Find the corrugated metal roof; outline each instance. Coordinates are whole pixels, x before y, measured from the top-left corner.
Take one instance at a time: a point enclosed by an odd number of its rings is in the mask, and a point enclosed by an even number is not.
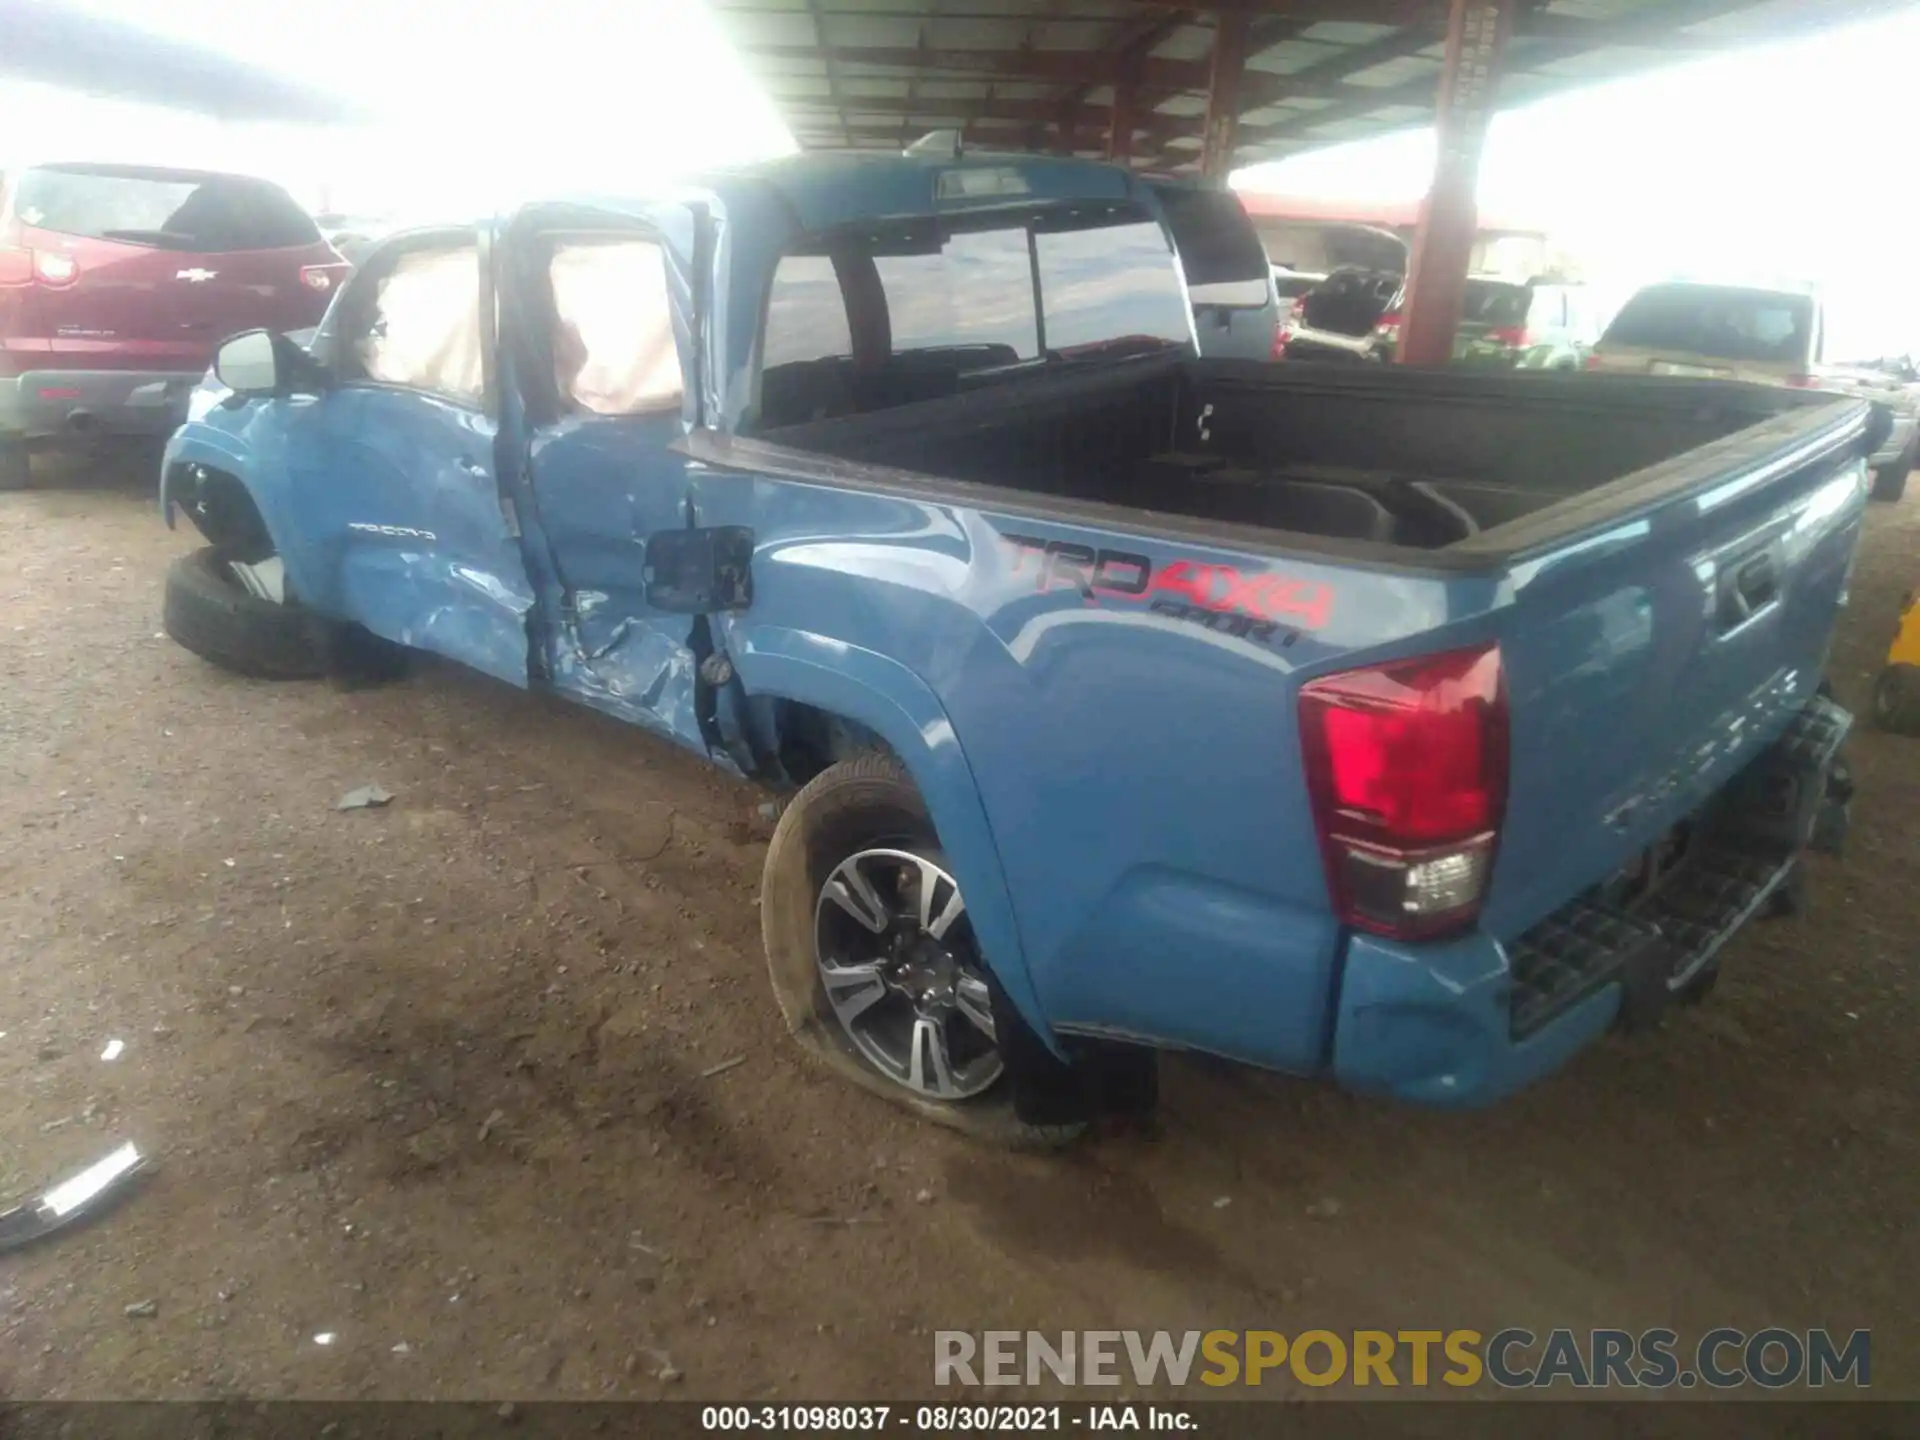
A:
[[[964,127],[969,144],[1097,156],[1107,152],[1115,88],[1134,75],[1133,161],[1147,168],[1182,169],[1198,162],[1218,10],[1251,15],[1235,164],[1244,165],[1425,122],[1434,108],[1448,6],[1445,0],[1214,0],[1213,7],[1179,5],[1176,0],[708,0],[709,7],[803,148],[900,149],[933,129]],[[1910,7],[1916,0],[1519,0],[1503,81],[1508,98],[1533,100],[1599,78],[1617,77],[1721,49],[1788,38]]]

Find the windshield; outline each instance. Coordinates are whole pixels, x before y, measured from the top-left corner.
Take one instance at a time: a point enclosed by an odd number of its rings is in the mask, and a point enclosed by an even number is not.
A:
[[[1660,285],[1643,289],[1628,302],[1601,338],[1604,345],[1692,354],[1727,360],[1760,363],[1800,364],[1810,358],[1814,303],[1810,296],[1771,291],[1692,285]]]
[[[79,166],[35,168],[22,174],[14,209],[21,222],[32,227],[85,238],[110,240],[190,252],[221,252],[299,247],[320,241],[317,225],[286,193],[270,183],[249,178],[184,171]]]
[[[1268,303],[1271,268],[1264,249],[1238,198],[1232,192],[1174,185],[1153,186],[1170,229],[1194,303],[1236,308],[1262,308]]]
[[[817,251],[784,255],[773,278],[762,346],[762,416],[766,424],[879,408],[953,392],[962,376],[1006,366],[1192,345],[1187,299],[1163,228],[1138,206],[1082,205],[1021,216],[978,217],[962,223],[925,219],[831,236]]]

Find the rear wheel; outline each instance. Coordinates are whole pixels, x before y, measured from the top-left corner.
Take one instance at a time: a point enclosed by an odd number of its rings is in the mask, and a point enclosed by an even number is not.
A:
[[[918,1114],[996,1143],[1033,1148],[1058,1147],[1082,1133],[1080,1124],[1039,1125],[1021,1121],[1014,1112],[1007,1056],[1008,1029],[1023,1022],[996,994],[961,893],[919,795],[893,758],[875,753],[834,765],[815,778],[787,806],[768,851],[762,897],[762,926],[773,989],[789,1028],[805,1049],[845,1078]]]
[[[1874,722],[1882,730],[1905,735],[1920,735],[1920,666],[1893,663],[1883,670],[1876,683],[1873,700]]]
[[[27,489],[32,484],[28,450],[25,442],[17,439],[0,439],[0,492]]]
[[[277,559],[254,563],[241,562],[210,546],[177,559],[167,574],[162,625],[169,636],[191,652],[231,672],[256,678],[283,679],[318,678],[328,671],[327,626],[287,598]]]

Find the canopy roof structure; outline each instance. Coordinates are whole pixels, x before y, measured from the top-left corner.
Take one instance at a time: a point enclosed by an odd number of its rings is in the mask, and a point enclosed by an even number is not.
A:
[[[1428,123],[1434,118],[1448,12],[1447,0],[1215,0],[1203,5],[1144,0],[708,0],[708,6],[803,148],[899,149],[933,130],[960,129],[971,146],[1126,158],[1141,167],[1175,172],[1200,166],[1220,37],[1229,36],[1244,70],[1234,88],[1237,136],[1226,159],[1240,166]],[[1741,46],[1786,40],[1903,7],[1860,0],[1519,0],[1501,67],[1498,102],[1503,109],[1575,87]]]

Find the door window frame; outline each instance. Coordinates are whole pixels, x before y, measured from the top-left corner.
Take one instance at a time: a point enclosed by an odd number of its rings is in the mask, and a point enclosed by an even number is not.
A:
[[[552,345],[555,310],[550,277],[552,246],[571,240],[641,241],[658,247],[670,272],[677,255],[660,225],[649,219],[583,204],[562,202],[528,207],[504,224],[500,240],[502,274],[496,288],[497,312],[505,317],[503,349],[510,349],[519,414],[529,433],[551,426],[570,416],[561,404]],[[658,421],[659,417],[678,414],[689,428],[697,428],[705,403],[703,388],[706,383],[698,329],[706,301],[704,270],[708,259],[705,215],[702,207],[689,205],[696,228],[696,252],[693,258],[693,353],[681,349],[681,334],[669,284],[669,315],[684,388],[678,408],[665,407],[616,416],[586,412],[581,419],[610,423]]]
[[[338,379],[339,389],[368,389],[423,396],[471,413],[498,418],[497,296],[493,276],[491,235],[485,227],[465,226],[413,230],[389,238],[372,251],[340,291],[315,337],[315,348]],[[425,252],[468,248],[475,250],[478,281],[474,299],[481,357],[481,391],[478,397],[458,395],[430,387],[348,373],[345,362],[360,331],[360,318],[378,296],[379,286],[406,257]]]

